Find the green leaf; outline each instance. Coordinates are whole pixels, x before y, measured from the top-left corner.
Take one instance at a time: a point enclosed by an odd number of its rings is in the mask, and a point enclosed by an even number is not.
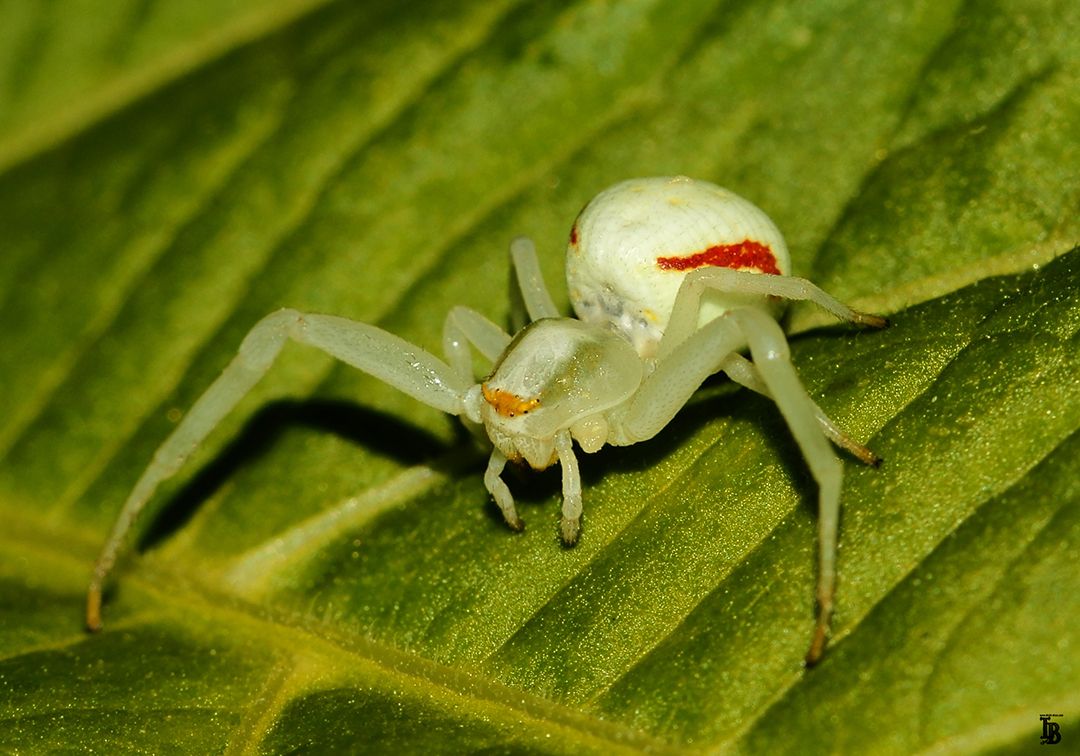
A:
[[[1059,713],[1064,743],[1080,714],[1080,581],[1073,563],[1080,539],[1080,250],[1080,62],[1076,3],[665,2],[428,4],[250,2],[0,5],[0,512],[0,748],[22,752],[340,751],[605,753],[650,750],[970,752],[1035,748],[1044,713]],[[546,276],[566,308],[560,253],[575,212],[601,188],[626,177],[681,173],[720,182],[765,208],[787,235],[797,271],[860,308],[890,314],[891,329],[860,333],[803,307],[790,314],[793,359],[810,392],[840,424],[886,459],[879,470],[846,459],[837,616],[826,660],[811,671],[801,665],[814,617],[815,487],[774,405],[715,379],[655,441],[583,458],[586,520],[577,548],[558,546],[558,471],[509,477],[530,528],[508,532],[482,485],[483,455],[447,417],[310,351],[294,346],[153,502],[107,596],[105,632],[91,637],[81,627],[88,570],[124,497],[162,439],[226,363],[256,319],[282,305],[370,321],[438,353],[445,311],[461,303],[506,322],[509,239],[523,233],[537,239]]]

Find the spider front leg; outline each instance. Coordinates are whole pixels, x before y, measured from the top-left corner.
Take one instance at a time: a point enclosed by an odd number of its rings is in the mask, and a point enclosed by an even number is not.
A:
[[[709,322],[667,352],[631,399],[626,409],[614,417],[615,443],[624,444],[645,440],[659,432],[674,416],[705,378],[722,368],[741,365],[733,356],[736,349],[747,343],[755,361],[744,378],[776,401],[819,487],[819,569],[817,593],[818,615],[812,642],[806,658],[808,664],[817,663],[823,653],[833,607],[835,587],[835,561],[842,473],[842,464],[832,451],[827,440],[827,427],[820,421],[823,414],[803,388],[791,363],[786,339],[781,328],[769,314],[752,308],[732,311]]]
[[[701,297],[705,290],[741,295],[755,295],[791,301],[810,301],[826,310],[841,320],[875,328],[888,326],[888,320],[880,316],[856,311],[833,297],[808,280],[789,276],[765,274],[715,267],[696,269],[687,274],[678,291],[657,355],[659,360],[696,330]]]
[[[662,359],[692,334],[696,328],[703,293],[707,290],[733,294],[754,294],[788,300],[803,300],[813,302],[842,320],[876,328],[888,326],[887,318],[860,312],[852,309],[807,280],[788,276],[763,274],[719,268],[704,268],[690,272],[680,287],[663,337],[658,349],[658,359]],[[833,443],[845,449],[865,464],[876,466],[882,461],[873,451],[856,441],[839,427],[814,403],[815,414],[823,430]],[[721,368],[734,381],[756,392],[772,398],[760,376],[752,364],[737,354],[732,354]]]
[[[818,614],[812,641],[806,656],[806,664],[812,665],[819,661],[824,651],[834,603],[836,572],[835,568],[842,474],[842,464],[832,451],[817,418],[815,405],[802,385],[791,363],[787,340],[781,328],[769,314],[750,308],[733,310],[729,315],[738,325],[746,339],[757,370],[786,421],[818,485],[819,491],[818,538],[819,542],[817,594]]]
[[[846,450],[865,464],[876,467],[881,464],[881,458],[866,446],[858,442],[836,424],[815,402],[814,409],[818,421],[824,433],[834,444]],[[751,361],[736,353],[728,356],[719,367],[733,382],[771,399],[773,397]]]
[[[650,439],[667,426],[705,379],[718,371],[727,357],[744,344],[744,338],[739,328],[728,317],[719,317],[709,322],[659,360],[625,407],[613,413],[611,420],[612,444],[629,445]]]
[[[820,411],[803,388],[790,361],[786,337],[769,314],[749,308],[732,311],[709,322],[669,352],[643,382],[624,414],[617,416],[617,444],[632,443],[650,438],[666,425],[704,379],[718,370],[743,343],[748,343],[764,388],[778,405],[819,487],[819,571],[817,591],[818,615],[812,642],[806,657],[807,665],[817,663],[823,653],[832,611],[835,586],[835,560],[842,473],[842,463],[832,452],[818,417]]]
[[[138,516],[160,483],[174,474],[207,436],[267,372],[288,340],[311,345],[346,363],[378,378],[432,407],[454,415],[464,414],[464,397],[470,382],[461,378],[445,363],[422,349],[376,327],[334,316],[301,313],[295,310],[283,309],[271,314],[257,323],[243,340],[237,355],[192,407],[180,423],[161,445],[129,495],[95,564],[87,596],[86,625],[92,632],[101,629],[102,590],[127,535]]]

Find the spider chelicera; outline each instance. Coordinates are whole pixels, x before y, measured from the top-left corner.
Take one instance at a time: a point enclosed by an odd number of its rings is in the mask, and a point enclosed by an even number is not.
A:
[[[721,371],[737,383],[776,401],[819,487],[818,615],[806,662],[813,665],[823,654],[833,605],[842,466],[829,440],[871,465],[878,457],[839,429],[808,396],[790,362],[787,340],[777,320],[789,300],[809,300],[843,320],[874,327],[886,326],[886,319],[852,310],[806,280],[789,276],[790,260],[784,240],[771,220],[753,204],[711,183],[680,177],[629,180],[607,189],[586,205],[571,229],[567,258],[567,283],[577,319],[560,316],[545,286],[532,242],[520,237],[511,244],[512,266],[531,322],[513,337],[480,314],[465,307],[453,307],[445,320],[443,340],[446,362],[377,327],[339,317],[281,309],[260,320],[245,337],[236,356],[161,445],[129,495],[95,565],[87,601],[87,627],[100,630],[102,589],[134,520],[162,481],[174,474],[217,424],[260,381],[289,339],[315,347],[390,384],[427,405],[456,416],[492,445],[484,482],[511,529],[523,529],[512,495],[500,475],[508,461],[524,461],[537,470],[561,464],[563,501],[560,531],[564,543],[576,543],[580,529],[582,494],[575,444],[588,454],[607,444],[625,446],[650,439],[665,427],[707,377]],[[476,383],[471,348],[493,363],[489,376]],[[748,348],[752,361],[739,353]]]

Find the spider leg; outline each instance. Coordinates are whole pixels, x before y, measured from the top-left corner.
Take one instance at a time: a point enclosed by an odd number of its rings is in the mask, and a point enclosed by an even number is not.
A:
[[[814,404],[803,387],[790,361],[786,337],[777,322],[766,313],[752,308],[744,308],[729,313],[746,337],[756,369],[788,425],[818,485],[819,491],[819,541],[817,594],[818,614],[812,642],[806,657],[806,664],[811,665],[819,661],[824,651],[834,601],[837,536],[842,478],[842,463],[831,449],[817,417]]]
[[[687,338],[666,356],[656,362],[655,367],[645,378],[624,408],[613,412],[610,419],[612,436],[608,442],[620,445],[632,444],[652,438],[669,423],[706,378],[719,370],[728,356],[746,343],[741,331],[730,318],[722,316],[711,321]]]
[[[749,294],[776,297],[787,300],[806,300],[818,305],[841,320],[875,328],[887,327],[888,321],[883,317],[854,310],[805,279],[788,276],[762,274],[717,267],[709,267],[695,270],[686,275],[680,287],[658,351],[658,358],[662,357],[696,329],[701,296],[705,289],[737,294]]]
[[[520,531],[524,529],[524,522],[517,513],[513,497],[508,487],[500,476],[507,462],[506,458],[498,448],[494,448],[490,456],[487,468],[484,475],[484,482],[487,489],[491,493],[500,509],[506,522],[513,530]]]
[[[101,628],[102,590],[126,537],[137,517],[160,483],[174,474],[206,437],[267,372],[285,344],[289,339],[316,347],[338,359],[378,378],[434,408],[456,415],[464,413],[463,397],[470,383],[458,377],[449,366],[425,351],[376,327],[334,316],[302,313],[284,308],[260,320],[244,338],[237,355],[192,407],[180,423],[161,445],[129,495],[95,564],[87,598],[86,625],[92,632]]]
[[[816,403],[813,403],[815,415],[823,431],[832,442],[850,453],[863,463],[877,467],[882,461],[872,450],[858,442],[838,426]],[[734,353],[727,356],[720,368],[734,382],[766,397],[772,399],[773,397],[751,361],[739,354]]]
[[[443,348],[447,361],[461,379],[471,384],[475,382],[472,356],[469,344],[473,345],[489,363],[494,363],[501,355],[512,338],[484,316],[469,308],[457,306],[450,310],[444,322],[443,337]],[[482,425],[462,414],[461,421],[468,431],[484,445],[489,441]]]
[[[563,542],[569,546],[576,543],[580,530],[580,523],[583,507],[580,474],[577,459],[572,447],[572,438],[569,431],[563,429],[555,435],[555,445],[562,471],[562,490],[563,498],[560,531]]]
[[[502,354],[511,340],[509,335],[484,316],[469,308],[461,306],[456,306],[449,311],[444,322],[443,339],[444,353],[448,362],[461,378],[471,383],[475,380],[469,344],[473,345],[490,363],[494,363]]]
[[[523,300],[530,319],[555,318],[560,316],[543,279],[534,243],[528,237],[518,237],[512,241],[510,251],[519,291]]]

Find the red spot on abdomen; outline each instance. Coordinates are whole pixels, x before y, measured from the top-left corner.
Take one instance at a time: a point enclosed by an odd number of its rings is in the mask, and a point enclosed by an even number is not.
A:
[[[701,252],[683,256],[661,257],[657,258],[657,264],[661,269],[683,271],[708,266],[722,267],[736,269],[753,269],[762,273],[780,275],[781,273],[776,263],[776,258],[769,247],[753,240],[747,239],[737,243],[712,246]]]
[[[569,239],[570,245],[577,245],[578,241],[578,229],[576,221],[575,222],[571,229]]]

